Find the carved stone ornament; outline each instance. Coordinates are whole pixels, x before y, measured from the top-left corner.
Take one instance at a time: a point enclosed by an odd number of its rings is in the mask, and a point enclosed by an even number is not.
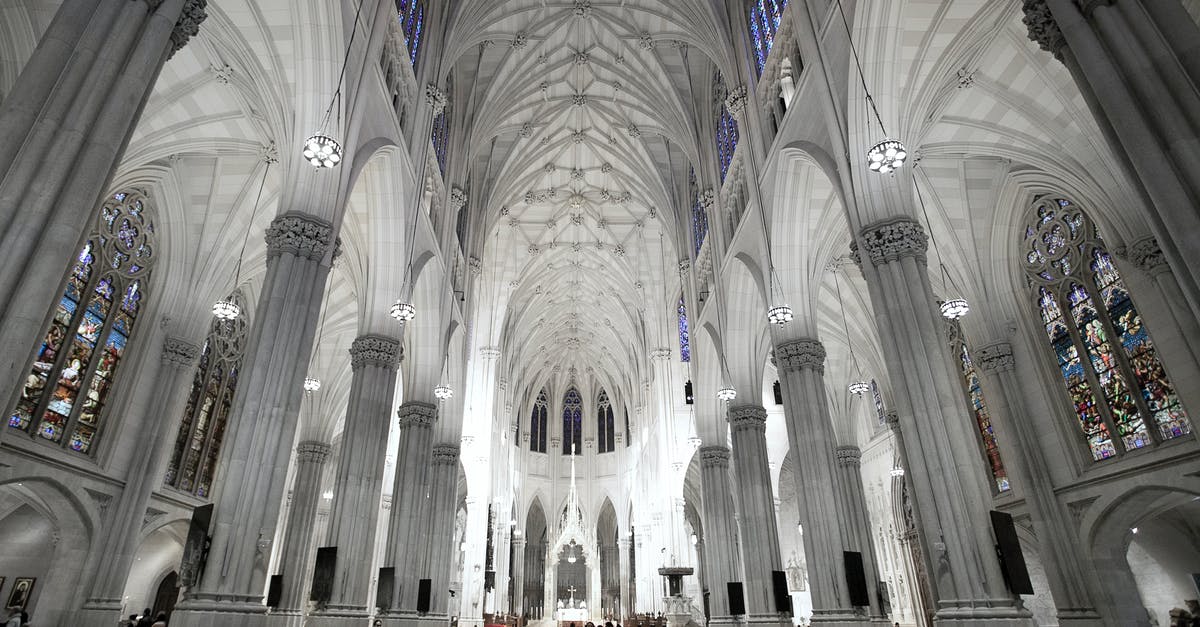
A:
[[[719,446],[703,446],[698,450],[702,466],[721,466],[728,467],[731,456],[731,452],[729,448],[717,445]]]
[[[355,338],[349,351],[351,358],[352,369],[357,370],[366,366],[371,366],[396,370],[402,360],[403,353],[400,341],[390,337],[379,335],[365,335]]]
[[[460,447],[452,444],[438,444],[433,447],[431,461],[432,465],[453,465],[458,463],[460,452]]]
[[[286,253],[307,259],[321,259],[334,244],[333,227],[329,222],[310,215],[289,212],[274,219],[266,232],[266,241],[268,249],[268,259]]]
[[[501,353],[500,348],[493,346],[488,346],[479,348],[479,353],[482,358],[486,360],[492,360],[500,358]]]
[[[852,465],[859,466],[861,459],[861,450],[856,446],[838,446],[835,450],[835,454],[839,465],[846,466]]]
[[[439,114],[444,110],[448,103],[446,94],[433,84],[427,84],[425,90],[426,101],[432,108],[435,116]]]
[[[1025,0],[1023,7],[1024,16],[1022,21],[1026,25],[1029,39],[1038,44],[1040,48],[1054,55],[1056,59],[1062,60],[1062,50],[1066,45],[1066,41],[1045,0]]]
[[[898,432],[900,429],[900,423],[898,413],[894,410],[889,410],[885,412],[885,424],[891,429]]]
[[[757,405],[741,405],[732,407],[728,411],[728,420],[733,430],[750,429],[765,430],[767,414],[765,407]]]
[[[432,404],[416,401],[411,401],[403,404],[397,409],[398,423],[401,428],[406,428],[412,426],[420,426],[429,427],[437,420],[437,406]]]
[[[451,191],[450,200],[451,208],[456,212],[461,210],[467,204],[467,196],[464,190],[457,186],[453,186]]]
[[[745,85],[740,85],[730,90],[725,100],[725,106],[734,117],[740,119],[746,108],[747,102],[747,90]]]
[[[482,267],[481,260],[475,256],[471,256],[468,260],[468,267],[471,274],[476,276],[481,275],[482,271]]]
[[[659,348],[651,351],[650,356],[652,360],[667,360],[671,358],[671,350],[668,348]]]
[[[915,257],[924,264],[928,243],[928,237],[920,224],[908,217],[897,217],[874,223],[863,228],[862,233],[863,251],[853,251],[859,254],[865,253],[866,257],[876,266],[893,262],[905,257]]]
[[[178,338],[170,337],[166,337],[163,341],[161,358],[163,363],[183,367],[187,367],[195,364],[200,353],[200,348],[194,344]]]
[[[1001,341],[979,348],[976,352],[976,359],[982,371],[1012,371],[1015,366],[1011,345],[1007,342]]]
[[[779,344],[774,352],[776,366],[787,373],[804,369],[810,369],[819,374],[824,374],[824,362],[827,355],[822,343],[813,339],[798,339]]]
[[[702,192],[699,198],[699,201],[703,209],[707,212],[711,212],[715,205],[717,200],[717,196],[712,187],[709,187]]]
[[[1125,257],[1140,269],[1152,276],[1171,271],[1156,237],[1149,236],[1138,240],[1129,245],[1125,252]]]
[[[208,0],[186,0],[181,15],[170,35],[170,39],[172,46],[172,56],[186,45],[190,39],[198,34],[201,25],[207,17],[206,8]]]
[[[332,446],[327,443],[316,441],[303,441],[297,445],[296,453],[297,461],[303,463],[309,463],[322,464],[326,462],[332,450]]]

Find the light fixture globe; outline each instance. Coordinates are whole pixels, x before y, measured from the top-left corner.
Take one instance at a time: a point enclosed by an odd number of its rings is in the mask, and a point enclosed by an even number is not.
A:
[[[303,383],[303,387],[306,392],[315,392],[319,390],[321,386],[321,381],[314,377],[306,377]]]
[[[947,300],[940,305],[940,310],[943,317],[952,320],[960,319],[969,313],[970,309],[966,300],[961,298],[953,298]]]
[[[222,321],[227,321],[235,319],[241,314],[241,307],[231,300],[223,299],[217,301],[212,308],[213,316]]]
[[[401,322],[407,322],[414,319],[416,313],[415,308],[412,304],[403,302],[399,300],[391,306],[390,311],[391,317]]]
[[[884,139],[869,150],[867,154],[868,160],[868,166],[871,171],[885,174],[890,173],[903,166],[908,156],[907,150],[899,140],[889,139]]]
[[[444,384],[440,384],[434,388],[433,392],[435,397],[439,400],[446,400],[452,397],[453,392],[451,388]]]
[[[728,386],[726,386],[719,389],[717,393],[717,398],[722,401],[731,401],[735,399],[737,395],[736,390]]]
[[[867,393],[870,389],[869,385],[866,381],[858,380],[860,381],[855,381],[849,384],[848,389],[850,393],[861,396]]]
[[[313,166],[319,168],[334,168],[342,161],[342,148],[338,142],[331,137],[321,134],[315,134],[307,139],[304,145],[303,156]]]
[[[778,325],[783,325],[792,321],[794,319],[792,308],[786,304],[771,307],[768,311],[767,317],[770,323]]]

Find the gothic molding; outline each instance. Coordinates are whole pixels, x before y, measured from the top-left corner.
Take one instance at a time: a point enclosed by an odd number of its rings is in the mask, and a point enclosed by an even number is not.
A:
[[[453,444],[438,444],[433,447],[431,465],[453,465],[458,463],[460,455],[460,447]]]
[[[725,101],[725,106],[734,117],[740,121],[747,105],[747,89],[744,84],[740,84],[729,91]]]
[[[435,85],[431,83],[426,85],[425,92],[426,101],[432,108],[435,117],[444,111],[447,105],[448,101],[446,94]]]
[[[699,449],[700,460],[703,467],[708,467],[719,466],[728,467],[731,456],[731,450],[724,446],[716,445],[714,446],[704,446]]]
[[[384,368],[395,371],[403,359],[403,350],[399,340],[387,336],[370,334],[358,337],[353,342],[350,351],[352,370],[356,371],[364,367],[369,366]]]
[[[1023,7],[1024,16],[1022,20],[1026,26],[1029,39],[1038,44],[1041,49],[1051,53],[1058,59],[1062,61],[1062,51],[1066,46],[1066,41],[1045,0],[1025,0]]]
[[[320,259],[336,245],[332,224],[315,216],[294,212],[290,212],[275,218],[266,231],[266,240],[268,251],[268,260],[286,253],[307,259]]]
[[[332,446],[327,443],[316,441],[303,441],[297,445],[296,453],[297,461],[301,463],[307,463],[324,464],[327,460],[332,450]]]
[[[928,237],[923,227],[913,219],[904,216],[891,218],[868,225],[860,233],[864,250],[857,250],[856,245],[852,244],[852,253],[861,264],[861,256],[863,252],[875,267],[893,262],[903,258],[910,257],[918,259],[921,263],[925,263],[925,256],[928,246]]]
[[[486,360],[493,360],[497,359],[501,356],[501,352],[499,348],[494,346],[488,346],[479,348],[479,353],[482,358]]]
[[[900,430],[900,424],[898,414],[895,410],[887,410],[885,413],[885,423],[888,427],[890,429],[898,433]]]
[[[451,186],[450,203],[452,210],[456,213],[464,208],[467,202],[467,196],[464,190],[457,186]]]
[[[653,360],[667,360],[671,358],[671,349],[667,348],[658,348],[650,351],[650,358]]]
[[[802,338],[781,343],[775,348],[774,359],[777,367],[786,372],[793,372],[805,369],[810,369],[823,376],[826,351],[820,341],[809,338]]]
[[[174,337],[166,337],[163,341],[161,359],[165,365],[172,365],[180,367],[188,367],[195,364],[200,354],[201,350],[198,346],[182,339]]]
[[[1141,270],[1152,276],[1156,276],[1170,271],[1170,267],[1166,260],[1165,255],[1154,236],[1147,236],[1136,241],[1117,252],[1131,263]]]
[[[398,422],[400,428],[406,428],[410,426],[419,426],[430,427],[437,419],[437,406],[429,403],[415,401],[411,401],[402,404],[397,410]]]
[[[767,414],[766,409],[759,405],[740,405],[729,408],[728,413],[728,420],[733,430],[748,429],[752,429],[765,430]]]
[[[208,0],[186,0],[181,15],[170,35],[171,47],[171,56],[187,45],[191,38],[197,35],[201,25],[207,17],[206,8]]]
[[[1011,345],[1008,341],[1000,341],[982,347],[976,350],[976,360],[981,370],[986,372],[1011,371],[1016,368]]]
[[[835,448],[835,453],[837,461],[840,466],[856,466],[860,465],[862,453],[859,447],[851,445],[839,446]]]

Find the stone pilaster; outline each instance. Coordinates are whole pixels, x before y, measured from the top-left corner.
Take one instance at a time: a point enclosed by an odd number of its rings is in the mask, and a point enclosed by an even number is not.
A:
[[[943,320],[937,311],[926,264],[927,237],[921,225],[906,217],[895,217],[863,227],[859,237],[862,249],[855,251],[869,287],[898,412],[908,480],[920,519],[919,529],[936,601],[935,620],[954,625],[1032,625],[1031,616],[1005,587],[995,552],[988,513],[992,496],[978,455],[977,432],[958,391],[962,386],[944,341]]]
[[[196,345],[180,338],[166,337],[162,343],[159,368],[154,371],[152,386],[166,393],[152,396],[144,415],[127,417],[141,424],[138,448],[147,454],[132,456],[125,487],[113,511],[113,518],[106,533],[107,541],[101,544],[90,592],[77,619],[80,625],[108,626],[120,618],[124,588],[137,550],[141,541],[145,512],[153,492],[162,486],[163,475],[191,388],[195,365],[201,350]]]
[[[773,593],[772,571],[782,569],[771,479],[766,442],[766,409],[758,405],[740,405],[728,408],[728,418],[732,435],[732,454],[739,485],[736,490],[742,542],[745,552],[743,557],[744,589],[748,622],[778,622]]]
[[[297,446],[295,480],[292,492],[292,502],[286,523],[279,572],[283,578],[280,601],[276,612],[301,615],[308,599],[307,586],[314,556],[314,532],[317,511],[321,497],[321,476],[332,449],[330,444],[317,441],[304,441]]]
[[[861,451],[857,446],[848,445],[835,448],[841,488],[838,494],[843,512],[843,520],[847,521],[845,536],[848,550],[858,551],[862,554],[871,604],[869,611],[870,616],[877,621],[886,619],[885,609],[879,595],[880,586],[879,561],[871,535],[871,525],[861,473]]]
[[[864,624],[865,615],[856,616],[851,604],[842,553],[851,549],[850,537],[858,537],[843,505],[847,499],[844,478],[837,471],[834,452],[837,442],[827,401],[823,376],[826,353],[821,341],[805,338],[781,342],[775,348],[775,358],[784,400],[788,437],[797,462],[796,489],[802,506],[800,512],[805,554],[809,563],[823,565],[809,572],[814,623],[857,625]],[[875,581],[872,562],[867,581]],[[864,559],[864,567],[870,560]]]
[[[177,627],[197,627],[219,624],[235,627],[262,624],[267,569],[286,482],[290,443],[294,441],[303,390],[301,386],[312,349],[324,289],[336,243],[331,223],[310,215],[287,212],[275,218],[267,231],[267,269],[221,454],[222,486],[217,490],[211,532],[213,541],[202,580],[177,607],[171,621]]]
[[[421,525],[425,518],[428,505],[426,497],[432,449],[433,426],[438,417],[438,407],[432,404],[416,401],[403,403],[397,412],[400,429],[400,441],[393,490],[393,500],[387,548],[382,566],[395,567],[395,579],[392,597],[392,607],[387,609],[383,618],[386,625],[395,625],[406,616],[415,616],[418,587],[425,547],[415,541],[421,532]]]
[[[1039,435],[1040,428],[1030,420],[1031,414],[1025,402],[1026,391],[1016,376],[1016,363],[1010,343],[1001,341],[982,346],[975,351],[976,361],[983,376],[993,426],[996,430],[1005,466],[1014,488],[1025,500],[1038,542],[1039,556],[1046,573],[1052,596],[1058,609],[1057,615],[1061,625],[1097,627],[1104,624],[1096,610],[1094,591],[1098,584],[1080,558],[1086,553],[1080,545],[1069,514],[1055,495],[1048,463],[1042,451]]]
[[[355,338],[350,349],[352,376],[341,449],[350,453],[339,456],[327,545],[338,548],[332,596],[328,605],[310,617],[308,624],[313,627],[346,624],[364,621],[373,605],[368,597],[371,583],[377,572],[373,567],[391,408],[395,391],[396,375],[403,353],[400,340],[383,335],[369,334]]]
[[[732,482],[730,475],[730,449],[719,445],[701,446],[698,452],[700,460],[703,498],[703,527],[705,535],[705,585],[709,591],[711,624],[724,625],[736,624],[736,620],[730,613],[726,583],[739,580],[739,555]]]
[[[458,501],[457,482],[460,465],[460,448],[458,444],[443,443],[433,446],[431,459],[430,496],[431,501],[429,524],[430,539],[427,563],[429,567],[426,576],[432,579],[431,613],[436,616],[446,616],[450,610],[448,594],[449,585],[453,577],[452,568],[455,556],[454,535],[455,514]]]
[[[619,604],[617,608],[619,616],[623,617],[631,614],[633,608],[630,602],[632,598],[630,575],[630,542],[627,530],[619,530],[617,543],[618,551]]]

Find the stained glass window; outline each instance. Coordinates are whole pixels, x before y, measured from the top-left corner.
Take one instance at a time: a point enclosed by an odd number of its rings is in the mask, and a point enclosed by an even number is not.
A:
[[[721,183],[725,181],[730,166],[739,140],[739,134],[737,122],[725,104],[725,98],[729,94],[718,71],[714,75],[713,82],[715,133],[715,140]]]
[[[56,306],[54,314],[8,422],[11,428],[23,430],[81,453],[91,452],[103,427],[105,401],[144,302],[144,288],[153,264],[156,244],[146,196],[138,191],[126,191],[108,198],[102,206],[96,229],[87,240],[70,270],[65,291]]]
[[[204,346],[172,454],[164,479],[165,484],[204,499],[210,496],[220,451],[237,384],[248,323],[245,315],[229,320],[214,319]],[[229,299],[240,306],[242,311],[248,311],[239,292],[235,292]]]
[[[688,319],[685,300],[681,295],[677,308],[680,349],[681,362],[690,362],[690,339]]]
[[[989,471],[997,491],[1001,492],[1009,490],[1011,486],[1003,463],[992,424],[989,410],[985,400],[978,372],[971,357],[956,320],[951,325],[951,349],[958,356],[968,405],[976,422],[984,455],[988,464]]]
[[[1024,236],[1025,246],[1024,266],[1048,338],[1083,436],[1095,461],[1189,434],[1190,424],[1140,316],[1093,223],[1081,209],[1067,200],[1042,197],[1035,202]]]
[[[397,0],[398,19],[405,38],[406,45],[410,56],[410,60],[415,72],[418,63],[424,32],[426,16],[425,0]]]
[[[582,397],[576,388],[572,387],[564,396],[563,419],[563,455],[582,454]]]
[[[614,412],[609,398],[605,390],[601,390],[597,402],[597,429],[598,453],[606,453],[615,451],[615,443]]]
[[[872,379],[870,382],[870,388],[879,426],[886,426],[886,412],[880,390],[876,380]]]
[[[538,395],[531,413],[530,428],[530,447],[532,452],[547,453],[547,433],[548,399],[544,388]]]
[[[748,25],[757,72],[761,75],[774,42],[775,37],[781,23],[783,12],[787,5],[787,0],[748,0]]]
[[[689,169],[689,184],[691,196],[692,229],[694,244],[694,252],[698,255],[704,241],[709,227],[707,212],[703,206],[698,183],[695,176],[694,169]]]
[[[449,125],[449,105],[434,118],[431,139],[440,171],[444,176],[446,166],[450,132]]]

